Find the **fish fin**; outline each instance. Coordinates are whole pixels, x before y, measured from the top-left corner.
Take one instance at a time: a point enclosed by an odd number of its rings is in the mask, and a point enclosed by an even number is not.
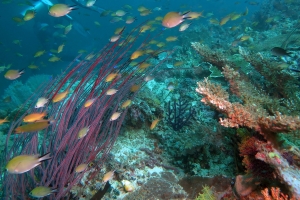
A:
[[[19,71],[20,76],[21,74],[25,73],[25,68],[24,68],[20,70]]]
[[[40,162],[51,159],[53,157],[50,157],[50,152],[47,153],[39,157],[38,161],[39,159],[39,163]]]
[[[181,15],[183,16],[191,12],[192,11],[188,11],[182,14]]]
[[[69,7],[71,8],[69,9],[73,10],[77,10],[78,8],[79,7],[75,7],[78,5],[73,5]]]
[[[183,20],[188,19],[192,19],[192,17],[184,17],[182,18]]]

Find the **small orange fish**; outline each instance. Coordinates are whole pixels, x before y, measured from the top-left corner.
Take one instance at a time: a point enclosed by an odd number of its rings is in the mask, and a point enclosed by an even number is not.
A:
[[[132,101],[129,99],[125,101],[121,106],[121,108],[126,108],[130,105]]]
[[[39,113],[32,113],[28,115],[23,118],[23,122],[33,122],[41,120],[47,115],[46,110],[45,112]]]
[[[130,58],[132,60],[136,59],[144,54],[144,51],[140,50],[138,50],[133,53],[132,54]]]
[[[7,119],[7,117],[3,119],[0,119],[0,125],[2,125],[4,123],[9,122]]]
[[[152,123],[150,127],[150,130],[153,130],[157,125],[160,120],[161,119],[155,119]]]
[[[162,21],[162,25],[165,27],[170,28],[172,28],[182,23],[185,19],[190,18],[186,15],[190,12],[187,12],[183,14],[181,14],[177,12],[170,12],[168,13],[164,16],[164,17]]]
[[[84,137],[88,132],[89,130],[89,126],[88,126],[86,127],[85,127],[81,129],[80,130],[78,134],[78,139],[80,139]]]
[[[66,15],[70,13],[71,11],[76,9],[76,7],[75,6],[71,6],[71,7],[65,4],[56,4],[52,5],[49,9],[49,14],[54,17],[61,17]]]
[[[190,19],[199,19],[197,18],[202,17],[203,13],[204,12],[190,12],[186,14],[186,18],[187,17]]]
[[[118,73],[112,73],[110,74],[106,77],[105,82],[110,82],[115,79],[118,75]]]
[[[34,132],[39,131],[45,129],[54,122],[51,120],[42,120],[44,121],[35,122],[27,124],[20,126],[15,129],[15,133]]]
[[[111,121],[113,121],[119,118],[121,114],[120,112],[114,112],[111,117],[110,120]]]
[[[113,89],[109,89],[108,91],[107,89],[106,95],[113,95],[119,90]]]
[[[65,92],[62,92],[57,94],[53,97],[52,102],[55,103],[61,101],[65,98],[66,98],[67,94],[68,96],[69,90],[68,88]]]
[[[20,77],[24,72],[24,70],[9,70],[5,73],[4,77],[9,80],[14,80]]]
[[[95,102],[96,98],[92,98],[92,99],[87,100],[84,105],[85,108],[89,107]]]
[[[229,15],[221,19],[221,21],[219,23],[220,26],[224,25],[230,20],[231,16]]]
[[[139,69],[143,70],[149,67],[151,64],[145,62],[141,63],[138,67]]]
[[[111,180],[112,179],[114,175],[114,171],[110,171],[106,173],[103,178],[102,181],[104,183]]]
[[[178,40],[178,37],[174,36],[170,36],[166,38],[166,41],[170,42]]]
[[[79,173],[84,171],[84,169],[85,171],[88,166],[88,164],[83,163],[79,165],[75,168],[75,170],[78,174]]]

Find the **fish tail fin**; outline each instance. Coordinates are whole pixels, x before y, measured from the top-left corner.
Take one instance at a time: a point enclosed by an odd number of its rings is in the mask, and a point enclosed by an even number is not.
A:
[[[191,12],[192,11],[187,11],[181,14],[183,16]]]
[[[45,112],[42,112],[44,116],[47,116],[47,111],[43,111]]]
[[[25,68],[24,68],[20,70],[19,73],[20,75],[24,73],[25,73]]]
[[[78,9],[77,5],[73,5],[69,7],[71,10],[77,10]]]
[[[39,160],[40,162],[48,160],[52,158],[50,155],[50,152],[47,153],[39,157]]]

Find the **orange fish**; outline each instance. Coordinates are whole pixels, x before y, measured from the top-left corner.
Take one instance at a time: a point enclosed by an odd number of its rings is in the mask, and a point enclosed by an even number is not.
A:
[[[20,126],[15,129],[15,133],[34,132],[39,131],[44,129],[48,127],[49,125],[53,123],[53,121],[49,120],[42,120],[44,121],[35,122],[27,124]]]
[[[151,64],[144,62],[143,62],[138,66],[139,68],[139,69],[143,70],[149,67]]]
[[[153,130],[156,126],[160,120],[161,119],[155,119],[152,123],[150,127],[150,130]]]
[[[112,73],[110,74],[106,77],[105,82],[110,82],[117,77],[118,73]]]
[[[111,121],[113,121],[119,118],[121,114],[120,112],[114,112],[111,117],[110,120]]]
[[[225,17],[221,19],[221,20],[219,24],[221,26],[225,24],[230,20],[231,16],[229,15]]]
[[[140,50],[136,50],[138,51],[133,52],[130,58],[132,60],[136,59],[144,54],[144,51]]]
[[[162,21],[162,25],[165,27],[170,28],[172,28],[182,23],[184,20],[190,18],[186,15],[190,12],[188,12],[181,14],[177,12],[171,12],[167,13],[164,17]]]
[[[4,76],[5,78],[10,80],[14,80],[20,77],[24,72],[24,70],[8,70],[5,74]]]
[[[42,119],[47,115],[46,110],[45,112],[39,113],[32,113],[24,117],[23,120],[25,122],[34,122]]]
[[[94,98],[87,100],[84,105],[85,108],[89,107],[93,104],[96,99],[97,98]]]
[[[52,102],[55,103],[61,101],[65,98],[66,98],[67,94],[68,96],[69,90],[68,88],[65,92],[62,92],[57,94],[53,97]]]
[[[202,16],[203,12],[190,12],[186,14],[186,18],[187,17],[190,19],[197,19]]]
[[[110,171],[106,173],[103,178],[102,181],[104,183],[111,180],[112,179],[114,175],[114,171]]]
[[[126,108],[130,105],[132,101],[129,99],[125,101],[121,106],[121,108]]]
[[[0,125],[4,123],[9,122],[7,119],[7,117],[4,119],[0,119]]]

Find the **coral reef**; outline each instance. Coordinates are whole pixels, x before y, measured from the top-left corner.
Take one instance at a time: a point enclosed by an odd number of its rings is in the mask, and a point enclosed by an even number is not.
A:
[[[255,149],[247,153],[248,155],[256,152],[255,158],[263,161],[271,166],[276,172],[280,179],[288,185],[292,195],[297,198],[300,198],[299,185],[298,181],[292,181],[293,177],[298,177],[300,173],[297,166],[290,165],[286,159],[281,156],[281,150],[277,150],[279,145],[280,145],[276,139],[276,133],[290,133],[293,131],[300,129],[300,120],[298,116],[289,116],[283,115],[276,111],[274,115],[269,115],[258,102],[250,104],[232,103],[229,100],[229,95],[225,90],[206,79],[203,81],[198,83],[198,87],[196,90],[199,94],[203,95],[202,102],[214,108],[225,115],[225,119],[220,118],[220,124],[226,127],[233,127],[237,128],[242,127],[246,127],[259,133],[264,137],[264,141],[256,139],[251,142],[255,144]],[[238,80],[231,83],[232,89],[236,94],[241,95],[238,91],[242,89],[241,84]],[[228,73],[230,72],[232,76],[229,80],[233,81],[232,77],[237,76],[238,76],[238,72],[229,70],[228,65],[224,70],[224,74]]]

